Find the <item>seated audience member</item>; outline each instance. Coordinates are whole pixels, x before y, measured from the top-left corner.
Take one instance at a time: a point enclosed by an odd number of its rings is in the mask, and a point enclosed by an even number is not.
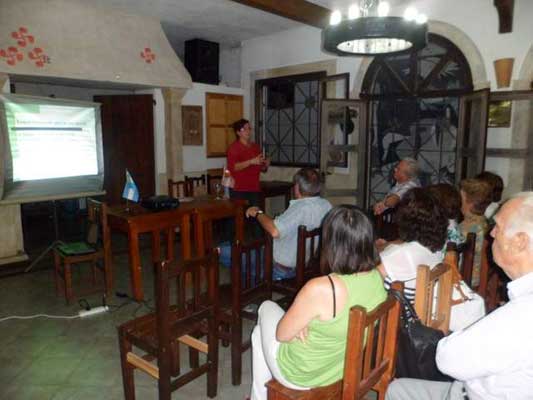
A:
[[[395,208],[406,192],[411,189],[416,187],[420,187],[420,183],[418,179],[419,169],[417,161],[411,158],[405,158],[399,162],[394,169],[394,178],[396,183],[383,199],[383,200],[375,204],[373,209],[374,211],[374,215],[379,215],[390,208]]]
[[[444,260],[442,250],[446,240],[448,221],[437,201],[432,197],[426,189],[415,188],[408,191],[398,205],[396,213],[396,221],[398,226],[399,240],[387,244],[384,250],[380,253],[381,263],[378,267],[385,280],[387,290],[393,281],[404,281],[404,291],[407,299],[414,303],[416,284],[417,267],[422,264],[433,267]]]
[[[253,376],[251,400],[267,399],[265,383],[273,377],[286,387],[297,389],[311,388],[329,385],[341,379],[343,374],[349,314],[350,307],[359,305],[371,311],[386,299],[387,295],[380,275],[375,268],[376,251],[372,224],[364,213],[355,206],[344,205],[333,208],[324,219],[322,234],[321,264],[332,274],[310,280],[300,291],[286,314],[275,302],[265,301],[259,308],[258,322],[252,333],[252,360]]]
[[[436,357],[437,366],[444,373],[456,379],[454,382],[437,382],[409,379],[398,379],[392,382],[387,391],[386,400],[465,400],[499,400],[503,399],[524,400],[533,398],[533,319],[531,315],[533,303],[533,192],[519,194],[504,204],[495,216],[496,227],[490,232],[494,240],[492,247],[495,261],[512,280],[508,284],[509,302],[494,311],[468,328],[444,338],[439,342]]]
[[[486,182],[491,186],[492,193],[491,202],[487,207],[484,214],[487,220],[491,220],[497,211],[500,205],[503,190],[504,186],[503,179],[498,175],[494,173],[488,171],[484,171],[476,176],[476,178]]]
[[[287,279],[295,276],[298,229],[298,226],[303,225],[309,230],[314,229],[320,226],[325,215],[332,207],[328,200],[320,197],[321,185],[319,172],[311,168],[303,168],[298,171],[293,178],[295,199],[290,201],[289,207],[284,213],[273,219],[267,215],[256,206],[251,207],[246,210],[246,216],[250,218],[256,218],[259,223],[273,238],[273,280]]]
[[[429,192],[440,204],[445,216],[448,220],[447,233],[447,242],[458,244],[464,243],[465,239],[459,229],[458,220],[461,215],[461,196],[458,190],[453,185],[444,183],[441,183],[428,187]]]
[[[488,225],[487,220],[484,215],[486,209],[491,200],[491,188],[487,183],[478,179],[463,179],[460,184],[460,190],[462,201],[461,209],[464,219],[459,225],[462,234],[465,238],[471,232],[476,233],[476,239],[473,270],[472,273],[472,287],[477,287],[480,281],[481,253],[483,242],[485,235],[488,231]]]

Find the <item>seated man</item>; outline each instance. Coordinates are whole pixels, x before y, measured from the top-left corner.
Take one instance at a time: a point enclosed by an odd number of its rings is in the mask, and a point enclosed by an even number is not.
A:
[[[494,239],[492,247],[494,260],[512,280],[508,285],[509,302],[464,330],[458,331],[440,341],[437,350],[436,360],[439,370],[458,380],[451,382],[437,382],[409,379],[399,379],[392,382],[388,389],[386,399],[391,400],[399,399],[412,400],[422,399],[477,400],[491,400],[504,399],[523,400],[532,398],[533,378],[533,320],[531,313],[533,306],[533,216],[533,192],[528,192],[518,195],[503,205],[495,218],[496,225],[491,234]]]
[[[417,187],[421,187],[418,179],[419,169],[417,161],[411,158],[404,158],[395,166],[393,176],[396,182],[396,183],[383,199],[383,200],[374,205],[374,215],[380,215],[389,208],[395,208],[403,196],[408,190]]]
[[[270,217],[257,207],[249,207],[246,211],[246,216],[256,218],[260,224],[273,238],[273,280],[289,279],[295,275],[298,229],[298,225],[304,225],[309,230],[319,227],[324,216],[332,207],[329,201],[320,197],[321,184],[319,172],[311,168],[303,168],[298,171],[293,178],[294,186],[294,200],[291,200],[289,207],[284,213],[274,219]]]

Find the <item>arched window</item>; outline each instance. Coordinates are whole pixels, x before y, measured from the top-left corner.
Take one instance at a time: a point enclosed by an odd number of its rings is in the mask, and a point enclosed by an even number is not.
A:
[[[369,194],[371,203],[381,199],[390,188],[392,183],[392,172],[395,164],[404,157],[412,157],[417,159],[422,171],[420,178],[423,185],[441,182],[455,182],[456,137],[459,111],[459,96],[472,91],[472,79],[470,69],[464,56],[454,44],[442,37],[430,33],[427,47],[417,52],[407,54],[376,57],[365,75],[361,97],[369,100],[370,109],[369,132],[372,145]]]

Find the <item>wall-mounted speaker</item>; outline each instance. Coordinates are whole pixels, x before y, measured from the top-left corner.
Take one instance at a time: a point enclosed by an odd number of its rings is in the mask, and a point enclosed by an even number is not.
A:
[[[219,81],[219,44],[217,43],[199,39],[185,40],[185,66],[191,76],[193,81],[196,82],[218,85]]]

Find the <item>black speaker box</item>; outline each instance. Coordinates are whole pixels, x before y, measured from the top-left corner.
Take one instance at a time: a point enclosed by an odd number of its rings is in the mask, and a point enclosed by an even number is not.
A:
[[[185,66],[192,78],[193,82],[198,82],[218,85],[219,81],[219,44],[217,43],[199,39],[185,40]]]

